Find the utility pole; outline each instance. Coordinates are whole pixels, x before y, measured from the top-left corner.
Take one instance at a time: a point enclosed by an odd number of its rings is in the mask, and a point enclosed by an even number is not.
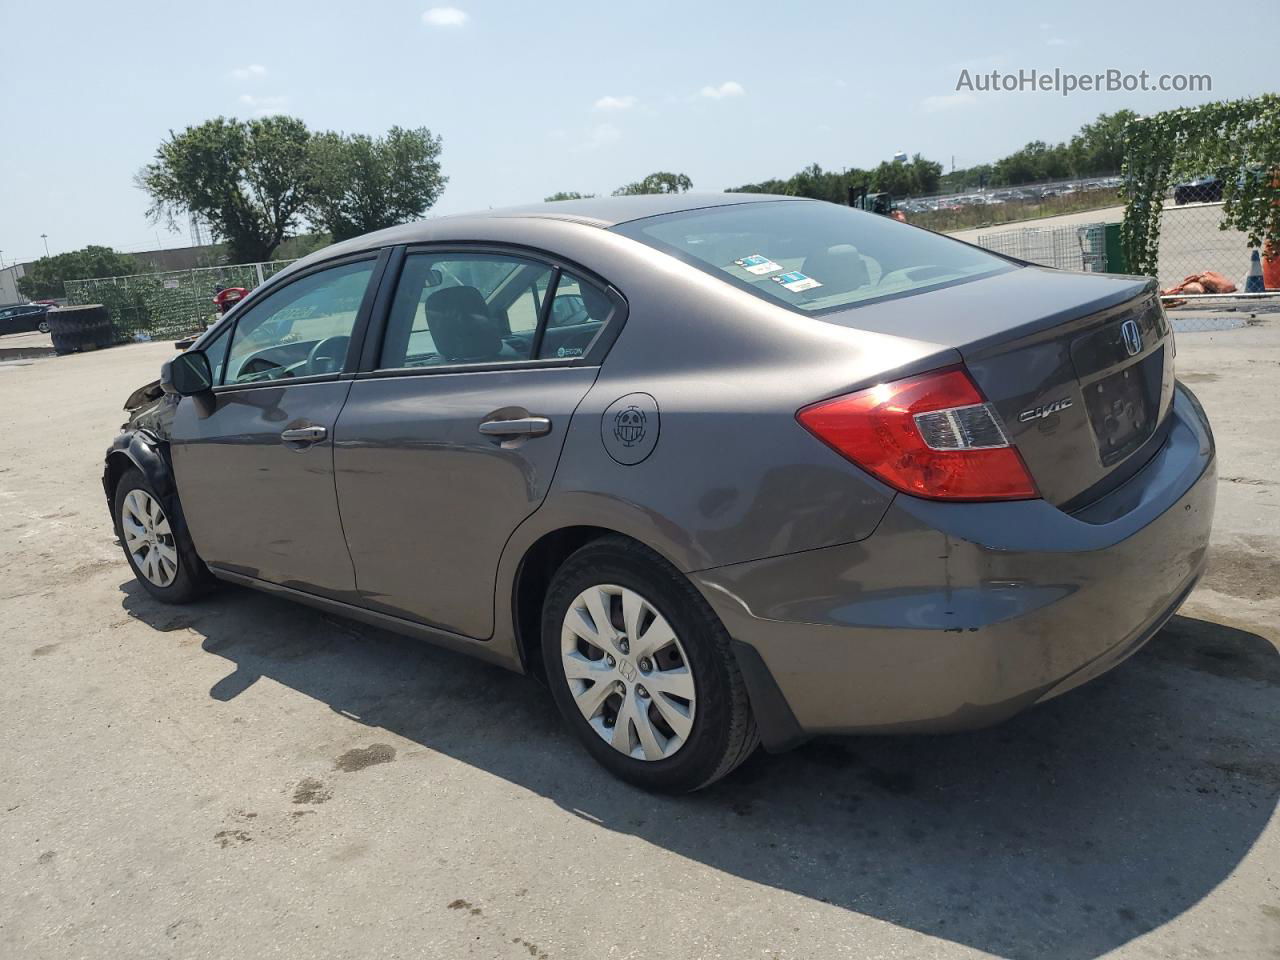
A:
[[[45,251],[48,258],[49,252],[47,241],[47,234],[41,233],[41,238],[44,242]]]

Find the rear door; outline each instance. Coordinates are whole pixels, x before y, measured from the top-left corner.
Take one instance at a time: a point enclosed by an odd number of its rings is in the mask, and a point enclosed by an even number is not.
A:
[[[192,396],[181,399],[171,427],[170,450],[184,514],[198,552],[207,562],[248,576],[344,600],[354,600],[354,575],[338,512],[333,473],[333,431],[352,381],[340,377],[346,362],[354,369],[360,327],[367,318],[377,260],[371,256],[317,269],[297,277],[242,310],[227,331],[200,345],[210,359],[216,385],[211,409]]]
[[[600,282],[525,253],[418,250],[404,257],[379,348],[366,354],[369,369],[358,374],[337,425],[334,460],[338,496],[362,605],[483,640],[492,634],[495,575],[500,554],[512,531],[542,503],[555,471],[571,415],[595,380],[608,329],[621,322],[622,300]],[[559,287],[561,326],[546,330]]]

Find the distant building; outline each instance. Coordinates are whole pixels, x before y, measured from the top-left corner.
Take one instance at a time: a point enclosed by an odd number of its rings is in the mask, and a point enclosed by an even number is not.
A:
[[[26,302],[26,298],[19,293],[17,285],[18,279],[24,276],[29,263],[20,263],[4,267],[0,272],[0,306],[6,306]]]
[[[221,265],[225,260],[224,248],[220,245],[207,244],[200,246],[179,247],[131,253],[138,264],[138,273],[163,272]]]

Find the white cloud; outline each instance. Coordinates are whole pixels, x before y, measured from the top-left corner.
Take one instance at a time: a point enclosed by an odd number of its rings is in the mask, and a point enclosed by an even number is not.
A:
[[[629,95],[625,96],[618,96],[606,95],[595,101],[593,108],[598,111],[621,111],[629,109],[637,104],[637,97]]]
[[[730,80],[722,83],[718,86],[704,86],[700,91],[700,96],[716,100],[745,95],[745,90],[740,83]]]
[[[952,94],[926,97],[921,101],[921,105],[925,112],[938,112],[972,105],[977,102],[976,97],[969,91],[960,91]]]
[[[267,68],[260,64],[251,64],[232,69],[230,74],[233,79],[242,81],[264,77],[267,73]]]
[[[1048,46],[1064,46],[1068,45],[1068,41],[1061,37],[1054,36],[1048,38],[1046,42]]]
[[[258,96],[246,93],[241,95],[239,99],[241,103],[250,108],[254,117],[262,117],[282,113],[288,108],[289,96],[282,95]]]
[[[425,11],[422,15],[423,24],[434,27],[458,27],[464,25],[468,19],[468,14],[464,11],[455,7],[434,7]]]

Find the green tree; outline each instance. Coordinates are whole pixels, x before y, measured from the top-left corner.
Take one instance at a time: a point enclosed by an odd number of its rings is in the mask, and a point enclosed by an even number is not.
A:
[[[1072,138],[1068,147],[1073,161],[1073,174],[1080,176],[1108,175],[1118,173],[1123,165],[1125,142],[1124,136],[1126,126],[1138,116],[1132,110],[1120,110],[1112,114],[1100,114],[1094,123],[1083,125],[1079,133]]]
[[[309,148],[310,176],[310,197],[305,207],[312,222],[337,241],[421,218],[440,196],[448,179],[440,171],[441,138],[426,128],[406,129],[393,126],[383,138],[327,132],[313,135]]]
[[[589,194],[572,191],[560,191],[544,198],[544,202],[553,202],[567,200],[574,200],[594,198],[596,194]]]
[[[648,175],[640,181],[624,185],[613,192],[614,196],[649,194],[670,194],[686,192],[692,188],[692,181],[687,175],[664,172],[656,172]]]
[[[895,197],[906,197],[922,195],[936,192],[941,176],[941,163],[927,160],[917,153],[912,158],[910,162],[883,162],[870,174],[870,185],[873,191],[888,193]]]
[[[766,193],[817,199],[843,204],[848,201],[848,188],[866,183],[870,175],[865,171],[855,168],[842,171],[825,170],[815,162],[785,180],[773,179],[732,188],[732,192]]]
[[[225,241],[233,262],[269,261],[278,244],[295,229],[311,196],[308,148],[311,135],[302,121],[293,117],[276,116],[244,121],[220,117],[169,136],[157,149],[154,161],[141,169],[134,182],[151,197],[150,217],[153,223],[163,218],[173,225],[179,216],[193,212],[209,223],[216,239]]]
[[[138,266],[133,257],[104,246],[90,245],[81,250],[43,257],[31,264],[24,276],[18,279],[18,291],[30,299],[51,299],[65,296],[64,281],[130,275],[138,272]]]

